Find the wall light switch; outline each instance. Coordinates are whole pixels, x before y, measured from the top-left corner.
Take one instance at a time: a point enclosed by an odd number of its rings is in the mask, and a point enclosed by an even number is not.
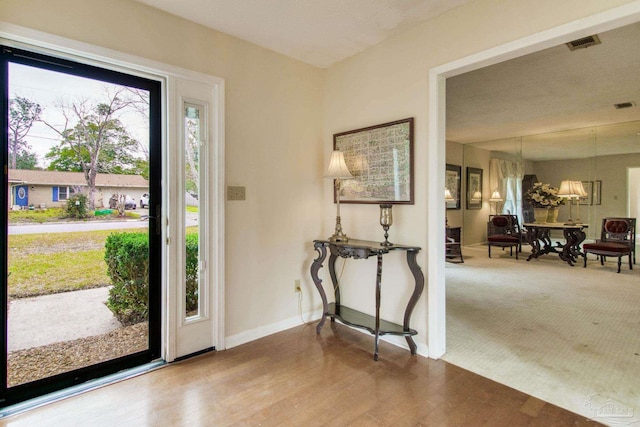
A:
[[[227,200],[231,201],[234,200],[245,200],[246,198],[246,187],[242,186],[228,186],[227,189]]]

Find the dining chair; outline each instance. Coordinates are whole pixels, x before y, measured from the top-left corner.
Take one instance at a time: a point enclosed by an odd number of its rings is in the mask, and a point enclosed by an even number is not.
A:
[[[510,256],[513,256],[513,248],[516,247],[516,261],[518,258],[518,252],[521,252],[522,248],[522,235],[516,214],[514,215],[491,215],[487,227],[487,233],[488,255],[491,259],[491,247],[496,246],[504,248],[509,246],[510,250]]]
[[[587,265],[587,254],[591,253],[599,257],[602,266],[607,257],[616,257],[618,260],[618,266],[617,273],[621,272],[622,257],[628,256],[630,271],[635,263],[636,225],[636,218],[618,218],[606,217],[602,219],[601,237],[593,243],[584,243],[582,249],[585,269]]]

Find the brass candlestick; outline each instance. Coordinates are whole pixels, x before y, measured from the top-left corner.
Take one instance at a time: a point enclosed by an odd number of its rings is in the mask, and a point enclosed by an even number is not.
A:
[[[390,227],[393,223],[392,208],[393,205],[389,204],[380,204],[380,224],[385,232],[384,236],[386,240],[380,244],[383,246],[392,246],[393,244],[388,241],[388,231]]]

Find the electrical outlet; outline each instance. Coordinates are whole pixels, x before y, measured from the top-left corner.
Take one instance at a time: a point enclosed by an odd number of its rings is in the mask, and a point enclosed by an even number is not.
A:
[[[300,279],[296,279],[294,282],[294,292],[302,292],[301,287],[301,283]]]

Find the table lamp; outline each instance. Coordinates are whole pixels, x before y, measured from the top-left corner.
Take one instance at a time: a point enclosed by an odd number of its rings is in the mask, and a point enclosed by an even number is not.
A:
[[[489,202],[494,204],[495,208],[495,212],[497,216],[497,205],[498,203],[503,201],[503,199],[500,194],[498,190],[494,190],[491,195],[489,201]]]
[[[583,197],[587,197],[588,195],[581,181],[573,181],[574,190],[578,196],[576,197],[577,201],[576,206],[576,219],[575,223],[578,224],[582,224],[582,222],[580,218],[579,217],[579,212],[580,198]]]
[[[447,188],[445,188],[445,225],[448,226],[448,219],[446,209],[446,204],[455,202],[455,200],[452,195],[450,190]]]
[[[336,195],[337,212],[336,219],[336,224],[334,234],[328,239],[332,242],[348,242],[348,237],[342,232],[340,213],[340,203],[341,179],[349,179],[353,178],[346,165],[343,152],[338,150],[334,150],[331,155],[328,170],[324,177],[334,179],[334,183]]]
[[[564,198],[568,199],[570,212],[569,213],[569,217],[564,224],[567,225],[575,225],[575,222],[571,219],[572,213],[572,200],[580,197],[580,193],[577,193],[577,189],[574,185],[575,181],[567,180],[562,181],[558,192],[558,196]]]

